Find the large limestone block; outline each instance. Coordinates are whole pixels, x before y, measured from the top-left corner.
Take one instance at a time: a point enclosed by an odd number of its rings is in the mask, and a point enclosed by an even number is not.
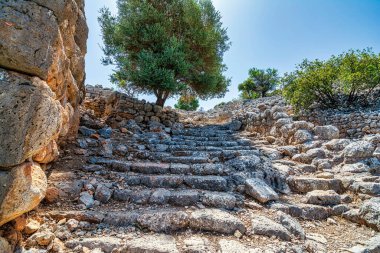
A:
[[[0,226],[33,209],[38,205],[45,195],[47,187],[47,179],[45,174],[39,165],[28,162],[6,171],[0,171]]]
[[[27,159],[38,153],[42,148],[47,146],[50,142],[58,137],[62,121],[62,108],[58,101],[55,100],[55,96],[46,83],[37,78],[30,78],[7,71],[0,68],[0,167],[11,167],[22,163]]]
[[[46,81],[49,69],[53,61],[55,48],[53,46],[58,39],[59,34],[59,30],[57,22],[53,12],[31,1],[17,0],[11,0],[7,1],[0,1],[0,19],[3,23],[0,26],[0,67],[2,67],[37,76]]]

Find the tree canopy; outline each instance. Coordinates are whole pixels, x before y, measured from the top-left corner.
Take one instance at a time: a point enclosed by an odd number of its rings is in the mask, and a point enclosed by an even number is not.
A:
[[[184,89],[191,89],[198,97],[205,99],[224,96],[231,81],[222,74],[226,71],[226,67],[223,63],[223,55],[228,50],[230,45],[227,31],[222,25],[220,13],[215,10],[211,0],[117,0],[118,15],[113,16],[108,8],[102,8],[99,20],[103,34],[104,46],[103,50],[105,55],[102,63],[115,65],[115,71],[110,79],[121,87],[132,89],[144,94],[154,94],[157,98],[157,104],[163,106],[167,98],[180,94]]]
[[[283,78],[284,86],[284,96],[297,110],[302,109],[307,109],[314,104],[317,104],[323,108],[335,108],[339,106],[347,106],[359,101],[359,96],[365,99],[360,101],[363,105],[367,102],[366,98],[372,93],[373,89],[380,86],[380,55],[376,55],[370,48],[364,50],[350,50],[337,56],[333,56],[324,61],[318,60],[311,61],[305,60],[299,64],[294,72],[285,74]]]
[[[249,78],[242,83],[238,87],[239,91],[241,91],[241,97],[245,99],[253,99],[267,96],[269,92],[274,90],[280,81],[279,75],[277,70],[272,68],[262,69],[253,68],[249,70]]]

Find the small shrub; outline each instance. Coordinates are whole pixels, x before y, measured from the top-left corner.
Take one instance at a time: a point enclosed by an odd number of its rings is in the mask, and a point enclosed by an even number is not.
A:
[[[179,99],[177,103],[173,106],[177,109],[179,109],[189,111],[195,111],[198,109],[199,105],[199,100],[193,95],[182,95]]]

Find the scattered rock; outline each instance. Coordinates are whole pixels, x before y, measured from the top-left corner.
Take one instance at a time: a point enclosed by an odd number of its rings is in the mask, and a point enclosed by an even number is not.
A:
[[[303,240],[305,239],[305,234],[304,230],[298,221],[293,218],[290,216],[282,212],[278,212],[279,218],[279,222],[291,233],[300,239]]]
[[[49,245],[55,238],[55,236],[54,234],[50,232],[44,231],[45,232],[40,232],[33,234],[31,237],[30,236],[26,242],[26,245],[31,246],[37,246],[35,245],[45,246]]]
[[[107,187],[103,185],[98,185],[97,189],[96,187],[95,195],[94,195],[96,200],[100,201],[102,203],[107,203],[110,199],[112,195],[112,190]]]
[[[269,237],[274,236],[286,241],[290,241],[291,239],[291,235],[287,229],[283,226],[263,216],[258,216],[252,220],[252,230],[255,234],[260,235],[264,235]]]
[[[310,204],[321,205],[337,205],[341,203],[340,195],[335,192],[336,191],[330,190],[325,191],[319,190],[313,190],[315,191],[308,192],[306,196],[306,203]]]
[[[313,137],[311,133],[309,131],[305,130],[297,130],[294,135],[293,138],[294,145],[295,144],[302,144],[313,139]]]
[[[279,198],[276,192],[263,181],[259,179],[255,178],[250,178],[252,179],[247,179],[245,183],[245,189],[246,193],[253,197],[262,203],[265,203],[272,200],[276,200]]]
[[[32,220],[29,221],[26,226],[24,232],[29,235],[34,233],[40,229],[40,223],[37,221],[32,219]]]
[[[371,198],[363,203],[359,210],[358,215],[366,224],[368,226],[380,231],[380,198]]]
[[[83,204],[86,208],[90,208],[93,207],[94,203],[94,199],[92,195],[89,192],[85,191],[80,194],[79,203]]]
[[[45,199],[44,200],[49,203],[55,203],[59,198],[59,189],[55,187],[48,187],[46,191]]]
[[[314,132],[320,139],[325,140],[330,140],[339,138],[339,130],[337,127],[330,125],[326,125],[324,126],[317,126],[314,128]]]

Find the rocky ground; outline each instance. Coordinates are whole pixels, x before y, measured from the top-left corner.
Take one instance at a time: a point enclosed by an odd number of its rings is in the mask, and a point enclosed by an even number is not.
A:
[[[116,128],[111,128],[89,113],[83,113],[77,141],[66,144],[61,152],[60,158],[47,170],[49,186],[45,200],[38,208],[2,228],[0,235],[7,239],[11,244],[2,239],[4,252],[17,244],[16,252],[146,252],[150,253],[179,252],[347,252],[380,252],[380,238],[377,232],[380,228],[380,172],[379,151],[380,135],[367,136],[360,140],[337,139],[336,129],[330,126],[319,128],[307,123],[291,122],[292,127],[285,136],[278,128],[279,134],[260,134],[247,126],[247,122],[234,120],[227,124],[230,118],[223,114],[218,121],[218,110],[213,110],[208,121],[204,114],[187,114],[184,124],[178,123],[169,128],[152,121],[146,126],[140,126],[131,120]],[[291,120],[284,110],[257,104],[258,111],[283,123]]]

